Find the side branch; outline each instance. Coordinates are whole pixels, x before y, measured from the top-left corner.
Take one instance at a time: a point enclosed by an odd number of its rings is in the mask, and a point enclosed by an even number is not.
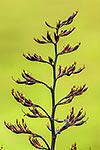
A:
[[[29,53],[25,54],[22,55],[28,60],[34,62],[39,62],[47,64],[51,66],[52,66],[53,61],[52,58],[48,57],[48,61],[45,60],[41,57],[43,56],[40,56],[35,53],[32,55]]]
[[[24,114],[25,115],[32,118],[49,118],[50,121],[51,119],[48,113],[47,112],[42,106],[35,104],[29,99],[24,96],[23,93],[19,92],[20,91],[15,92],[13,88],[12,90],[12,94],[16,101],[20,103],[24,106],[29,107],[30,112],[31,111],[32,115],[28,113],[25,113],[23,110]],[[38,110],[37,107],[41,109],[46,115],[45,115]],[[31,109],[30,108],[31,106]]]
[[[36,79],[31,75],[24,70],[23,69],[22,76],[24,79],[25,80],[19,80],[21,79],[16,80],[13,78],[12,78],[16,83],[20,84],[33,85],[37,83],[39,83],[45,85],[50,91],[51,89],[52,88],[48,86],[45,82],[41,81],[40,81]]]
[[[49,87],[48,84],[45,83],[45,82],[37,80],[38,83],[42,84],[48,88],[50,91],[51,89],[50,85]]]
[[[59,66],[58,71],[57,77],[56,80],[57,80],[62,77],[66,75],[67,76],[71,76],[73,74],[77,74],[83,71],[84,68],[85,70],[85,66],[81,67],[77,70],[76,69],[76,63],[75,61],[72,65],[68,66],[66,66],[63,70],[61,66]]]
[[[84,121],[84,119],[86,115],[86,113],[83,114],[83,108],[81,108],[75,116],[74,111],[74,107],[72,107],[70,113],[70,115],[67,115],[66,119],[62,122],[64,122],[64,125],[61,127],[59,127],[61,128],[56,130],[56,135],[61,133],[63,131],[67,129],[72,126],[80,126],[84,124],[87,120],[86,118]]]
[[[40,135],[39,135],[36,133],[35,133],[29,129],[27,125],[24,120],[25,119],[22,119],[22,123],[19,122],[17,118],[16,120],[16,124],[15,125],[7,123],[8,122],[4,121],[5,126],[10,130],[15,133],[18,134],[22,134],[22,133],[31,135],[29,136],[29,140],[33,147],[34,146],[36,148],[41,149],[50,150],[50,148],[48,144],[44,138]],[[46,146],[42,146],[42,145],[37,138],[39,138],[44,142]]]
[[[36,104],[35,106],[41,109],[46,115],[49,119],[50,121],[51,119],[51,118],[46,110],[41,106]]]
[[[81,87],[82,86],[79,87],[73,86],[67,96],[66,96],[61,99],[56,103],[55,108],[59,105],[66,104],[67,104],[71,102],[75,96],[78,96],[83,94],[88,88],[87,89],[86,84],[85,84]]]

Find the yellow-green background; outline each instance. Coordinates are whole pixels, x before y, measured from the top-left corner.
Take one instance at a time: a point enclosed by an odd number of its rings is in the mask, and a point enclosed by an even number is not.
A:
[[[85,64],[86,68],[81,74],[70,77],[65,77],[58,82],[57,95],[58,99],[67,93],[74,84],[79,85],[83,85],[85,82],[89,88],[89,90],[81,96],[74,99],[73,103],[72,103],[67,106],[60,107],[57,112],[56,116],[62,119],[67,115],[71,107],[75,106],[76,113],[82,106],[86,112],[89,119],[86,124],[80,127],[72,127],[65,131],[58,137],[56,149],[59,150],[69,149],[72,143],[77,142],[79,150],[87,150],[91,147],[92,150],[100,150],[100,113],[99,109],[100,101],[100,74],[99,76],[100,70],[100,7],[100,1],[98,0],[93,1],[87,0],[75,1],[77,0],[40,0],[0,0],[0,143],[4,148],[4,150],[22,150],[20,149],[28,150],[35,149],[29,144],[27,135],[17,135],[12,133],[6,129],[3,123],[4,120],[14,123],[17,117],[20,121],[23,116],[21,109],[26,109],[15,101],[11,94],[11,89],[14,88],[24,93],[25,96],[33,100],[33,102],[43,105],[50,112],[51,107],[50,96],[49,91],[44,87],[40,85],[35,85],[30,87],[22,85],[17,85],[12,81],[11,76],[13,76],[16,78],[20,77],[22,70],[25,69],[32,73],[33,76],[46,82],[51,83],[51,69],[46,65],[35,63],[29,62],[23,58],[22,54],[29,52],[35,52],[41,55],[46,59],[48,55],[53,57],[53,49],[52,45],[48,46],[39,45],[33,42],[33,37],[40,37],[41,35],[45,35],[46,30],[49,29],[44,25],[45,19],[49,22],[54,25],[58,19],[66,19],[73,11],[78,9],[79,13],[72,25],[70,27],[76,26],[76,30],[69,36],[64,39],[62,39],[59,45],[59,52],[63,46],[69,42],[73,45],[81,41],[81,45],[78,51],[60,58],[59,63],[64,66],[71,64],[75,61],[77,61],[77,66],[79,67]],[[45,120],[44,121],[31,119],[26,117],[25,120],[32,130],[43,135],[49,142],[50,134],[47,130],[45,124],[49,122]]]

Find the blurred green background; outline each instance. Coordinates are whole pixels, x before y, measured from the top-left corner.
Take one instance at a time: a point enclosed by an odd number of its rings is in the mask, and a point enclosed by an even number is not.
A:
[[[99,95],[100,89],[100,0],[91,1],[89,0],[80,1],[60,0],[50,0],[52,1],[45,0],[39,1],[41,0],[12,0],[1,0],[0,3],[0,143],[4,148],[4,150],[22,150],[20,149],[30,150],[35,149],[29,144],[27,135],[17,135],[7,130],[3,124],[4,120],[14,123],[17,117],[20,121],[23,116],[21,109],[28,110],[16,102],[13,98],[11,94],[11,89],[14,88],[24,93],[25,96],[33,100],[33,102],[40,104],[44,107],[50,112],[51,107],[50,106],[50,93],[43,86],[39,85],[30,86],[18,85],[12,81],[11,76],[15,76],[13,77],[16,78],[20,77],[23,69],[27,70],[38,79],[42,80],[51,85],[51,69],[46,65],[35,63],[29,62],[23,58],[22,54],[28,52],[33,53],[35,52],[43,56],[43,58],[47,59],[47,56],[53,56],[53,47],[50,45],[42,46],[44,45],[39,45],[33,41],[33,37],[40,37],[41,35],[45,35],[45,31],[49,29],[44,25],[45,20],[54,25],[57,20],[60,19],[62,20],[67,18],[74,11],[78,9],[79,13],[72,25],[70,27],[76,26],[76,30],[69,36],[61,40],[59,47],[59,51],[65,44],[70,43],[74,45],[78,42],[82,43],[78,51],[60,58],[59,63],[64,66],[71,64],[75,61],[77,62],[77,66],[79,67],[85,64],[86,68],[81,74],[70,77],[65,77],[61,80],[59,80],[57,90],[57,98],[59,99],[68,92],[73,85],[83,85],[85,82],[89,88],[87,92],[80,96],[74,99],[73,103],[59,108],[57,112],[56,116],[62,119],[67,115],[71,107],[75,106],[76,113],[82,106],[86,112],[89,119],[86,124],[80,127],[72,127],[65,131],[58,137],[56,149],[58,150],[65,149],[69,149],[72,143],[77,142],[78,148],[80,150],[90,150],[90,146],[92,150],[100,150],[100,144],[99,140],[100,134],[100,105]],[[49,142],[50,138],[50,133],[47,131],[46,126],[47,120],[41,121],[41,119],[33,120],[29,118],[25,117],[25,121],[32,130],[43,135]]]

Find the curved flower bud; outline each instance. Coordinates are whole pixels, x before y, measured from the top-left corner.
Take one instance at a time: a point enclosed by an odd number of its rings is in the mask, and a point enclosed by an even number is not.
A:
[[[50,28],[55,29],[57,29],[51,25],[46,21],[45,20],[45,24]]]
[[[58,123],[63,123],[64,121],[65,120],[54,119],[54,121],[56,121]]]
[[[65,30],[61,30],[61,33],[58,35],[61,37],[66,36],[73,32],[75,29],[75,27],[71,28],[73,29]]]
[[[85,66],[82,67],[77,70],[72,73],[75,74],[79,73],[85,69]]]
[[[51,131],[52,131],[52,130],[49,124],[46,125],[48,130]]]
[[[59,39],[59,35],[58,34],[54,32],[54,38],[56,43],[58,43]]]
[[[50,43],[53,43],[53,40],[52,39],[49,31],[47,31],[47,38]]]
[[[44,40],[41,40],[37,38],[34,38],[35,41],[40,44],[47,44],[48,42]]]
[[[58,20],[56,24],[56,29],[59,29],[60,27],[60,22],[62,21]]]
[[[52,66],[54,62],[52,58],[50,57],[48,57],[49,62]]]
[[[61,76],[62,72],[61,67],[60,65],[58,69],[57,77]]]

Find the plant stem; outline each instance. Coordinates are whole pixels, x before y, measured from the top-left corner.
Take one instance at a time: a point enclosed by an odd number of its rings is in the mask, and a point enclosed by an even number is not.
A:
[[[52,136],[51,146],[51,150],[54,150],[55,148],[56,137],[55,130],[55,125],[54,121],[55,113],[55,94],[56,80],[56,70],[57,56],[57,45],[55,42],[54,46],[55,50],[55,55],[53,69],[53,84],[51,92],[52,96],[52,111],[51,118],[51,122]]]
[[[45,82],[37,80],[38,83],[42,84],[48,88],[50,91],[51,89]]]
[[[51,119],[47,111],[41,106],[36,104],[35,106],[39,108],[45,113],[49,120],[51,120]]]

